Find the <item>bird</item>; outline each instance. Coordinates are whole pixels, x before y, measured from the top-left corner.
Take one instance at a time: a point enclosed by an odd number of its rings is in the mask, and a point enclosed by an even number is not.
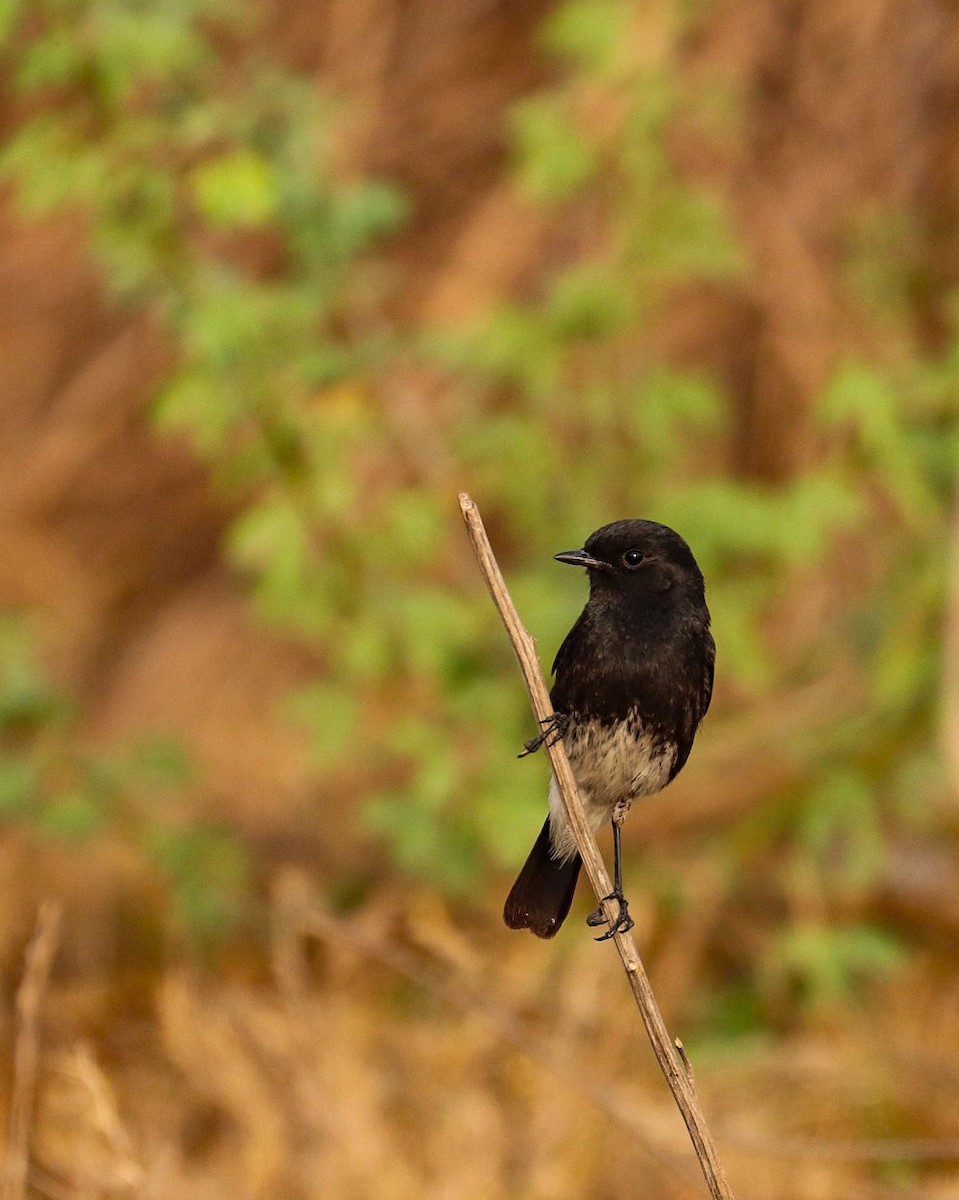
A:
[[[688,759],[698,729],[709,707],[713,689],[715,652],[703,575],[686,541],[670,527],[649,519],[622,519],[603,526],[586,538],[583,548],[554,555],[557,562],[585,568],[589,583],[589,600],[556,654],[552,669],[554,683],[550,693],[554,715],[535,738],[529,740],[519,757],[531,753],[551,738],[561,737],[594,834],[608,821],[612,824],[614,857],[613,892],[604,899],[618,901],[618,916],[608,924],[602,905],[586,919],[590,927],[609,926],[598,942],[633,927],[622,883],[620,829],[633,801],[659,792],[676,777]],[[569,913],[581,864],[554,776],[549,788],[549,815],[504,905],[504,921],[511,929],[527,929],[540,938],[553,938]]]

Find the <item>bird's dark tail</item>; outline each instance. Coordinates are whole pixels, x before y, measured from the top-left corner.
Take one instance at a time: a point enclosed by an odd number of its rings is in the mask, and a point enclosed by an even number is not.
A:
[[[578,854],[564,862],[553,858],[550,851],[549,818],[545,823],[505,903],[504,918],[506,925],[514,929],[529,928],[537,937],[550,938],[556,934],[566,917],[571,905],[582,861]]]

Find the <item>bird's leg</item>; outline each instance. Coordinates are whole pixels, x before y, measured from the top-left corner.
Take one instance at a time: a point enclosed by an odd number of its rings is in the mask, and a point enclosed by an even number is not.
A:
[[[564,714],[554,712],[551,716],[540,720],[543,729],[537,736],[525,742],[523,750],[516,757],[521,758],[536,752],[543,745],[552,746],[564,736],[569,724],[569,718]]]
[[[604,902],[615,900],[619,903],[619,913],[606,932],[594,940],[601,941],[611,939],[616,932],[627,932],[634,927],[634,922],[628,911],[628,903],[623,893],[621,853],[621,824],[628,810],[627,805],[620,816],[619,807],[614,811],[612,822],[614,857],[614,890],[604,898]],[[587,925],[591,927],[601,926],[607,922],[602,903],[587,919]]]

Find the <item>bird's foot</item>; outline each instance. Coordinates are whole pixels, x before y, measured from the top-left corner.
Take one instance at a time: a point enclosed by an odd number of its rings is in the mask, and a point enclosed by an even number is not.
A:
[[[618,932],[626,933],[634,927],[634,921],[629,913],[627,900],[621,890],[615,890],[604,898],[604,902],[615,900],[619,903],[619,913],[606,932],[594,940],[599,941],[609,940]],[[591,927],[597,927],[607,923],[607,919],[602,902],[597,909],[587,917],[586,924]]]
[[[542,731],[535,737],[526,741],[523,749],[516,757],[521,758],[536,752],[543,745],[551,746],[563,738],[569,724],[569,718],[564,714],[555,712],[549,717],[541,719],[539,723],[543,726]]]

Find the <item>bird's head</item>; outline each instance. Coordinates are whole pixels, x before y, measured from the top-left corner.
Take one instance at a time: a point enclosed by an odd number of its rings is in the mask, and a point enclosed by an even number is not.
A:
[[[682,537],[669,527],[653,521],[638,519],[624,519],[602,527],[589,536],[583,548],[554,555],[558,561],[586,568],[590,580],[591,594],[608,594],[640,598],[664,597],[669,594],[702,602],[704,597],[703,576],[688,545]]]

